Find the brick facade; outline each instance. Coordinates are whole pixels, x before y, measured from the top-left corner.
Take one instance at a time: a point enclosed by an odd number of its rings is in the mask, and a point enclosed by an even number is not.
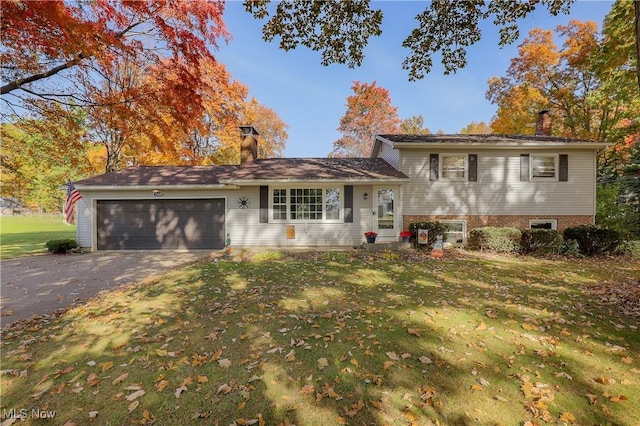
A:
[[[467,232],[474,228],[487,227],[512,227],[520,229],[525,229],[529,228],[529,220],[557,220],[557,230],[562,232],[569,227],[588,224],[594,224],[594,216],[588,215],[554,216],[532,215],[498,215],[494,216],[484,215],[470,215],[466,216],[462,215],[405,215],[403,218],[403,230],[408,229],[410,223],[427,221],[431,222],[447,220],[465,220],[467,225]]]

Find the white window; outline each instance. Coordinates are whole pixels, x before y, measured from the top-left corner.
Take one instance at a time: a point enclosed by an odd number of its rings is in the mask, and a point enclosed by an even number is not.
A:
[[[532,229],[546,229],[557,230],[557,220],[553,219],[535,219],[529,221],[529,228]]]
[[[467,154],[440,154],[440,175],[442,179],[455,180],[465,180],[467,176]]]
[[[341,192],[341,188],[275,188],[271,190],[272,198],[271,197],[272,221],[337,221],[341,219],[342,201]]]
[[[446,221],[442,220],[444,221],[439,221],[447,228],[444,235],[443,242],[449,245],[456,245],[463,244],[466,238],[466,221]]]
[[[551,154],[531,154],[531,166],[530,173],[531,179],[557,179],[557,155]]]
[[[325,211],[327,220],[339,220],[340,218],[341,205],[340,188],[329,188],[325,190]]]
[[[286,220],[287,216],[287,193],[286,189],[273,189],[272,207],[273,215],[273,220]]]

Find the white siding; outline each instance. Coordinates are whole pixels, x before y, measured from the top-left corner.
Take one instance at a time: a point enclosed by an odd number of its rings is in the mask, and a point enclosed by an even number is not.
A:
[[[402,152],[400,170],[410,177],[411,181],[401,187],[403,215],[593,215],[595,210],[595,179],[594,152],[590,150],[572,150],[567,152],[535,151],[535,153],[568,153],[568,182],[534,180],[520,182],[520,153],[528,153],[515,150],[473,151],[478,154],[478,178],[477,182],[440,180],[436,181],[429,181],[429,153],[445,153],[425,150],[407,150]]]
[[[380,142],[380,146],[377,157],[385,160],[393,167],[399,170],[400,165],[399,156],[399,150],[393,148],[389,143]]]
[[[372,186],[354,186],[353,196],[354,204],[354,223],[297,223],[293,222],[279,223],[259,223],[259,187],[247,187],[236,190],[163,190],[163,199],[226,198],[225,231],[231,240],[231,247],[298,246],[349,246],[358,245],[364,241],[364,232],[372,230],[372,215],[371,198],[365,201],[363,196],[365,192],[372,193]],[[92,191],[82,190],[83,199],[78,202],[78,218],[77,237],[79,246],[96,250],[97,245],[96,200],[155,199],[150,190]],[[292,240],[287,239],[286,224],[295,224],[296,238]],[[250,202],[249,209],[239,209],[237,202],[239,197],[246,197]]]

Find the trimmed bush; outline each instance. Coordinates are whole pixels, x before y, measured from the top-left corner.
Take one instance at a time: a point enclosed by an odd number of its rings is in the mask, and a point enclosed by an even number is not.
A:
[[[418,248],[427,249],[431,250],[432,247],[435,242],[438,235],[443,236],[443,238],[446,231],[446,226],[439,222],[418,222],[409,224],[409,229],[415,237],[413,238],[415,244]],[[418,229],[425,229],[428,231],[428,235],[427,244],[417,244]]]
[[[46,242],[45,245],[49,252],[56,254],[61,254],[70,252],[74,249],[78,248],[78,245],[76,241],[72,239],[60,239],[58,240],[51,240]]]
[[[574,240],[578,243],[580,254],[587,256],[606,255],[610,255],[619,254],[623,247],[623,240],[620,232],[614,230],[603,228],[593,225],[579,225],[581,226],[571,227],[564,230],[564,240]]]
[[[570,239],[570,240],[565,240],[562,246],[561,253],[566,256],[573,257],[577,257],[581,256],[580,251],[580,249],[577,241],[575,240]]]
[[[520,251],[520,244],[522,233],[519,229],[508,227],[497,228],[495,227],[474,228],[469,232],[468,243],[468,247],[473,250],[486,250],[504,253],[516,253]]]
[[[562,235],[558,230],[544,229],[526,229],[521,231],[521,250],[523,254],[540,255],[557,254],[562,251],[563,241]]]

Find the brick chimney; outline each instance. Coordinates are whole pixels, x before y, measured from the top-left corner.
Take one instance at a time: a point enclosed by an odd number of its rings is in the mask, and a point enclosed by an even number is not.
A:
[[[551,136],[551,118],[549,114],[550,110],[543,110],[539,112],[538,111],[538,115],[536,123],[536,131],[535,136]]]
[[[253,126],[239,126],[241,132],[240,155],[240,165],[243,166],[248,165],[252,165],[258,158],[258,151],[257,138],[256,138],[259,134]]]

